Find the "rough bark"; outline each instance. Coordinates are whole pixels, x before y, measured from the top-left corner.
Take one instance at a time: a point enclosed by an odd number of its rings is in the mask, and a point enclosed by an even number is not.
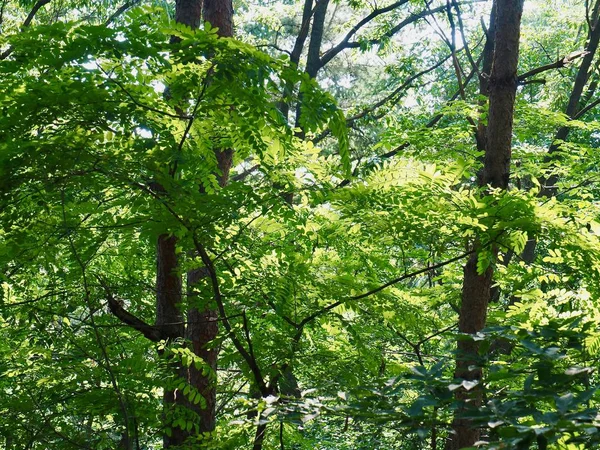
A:
[[[202,358],[205,364],[211,368],[212,374],[206,374],[192,366],[188,370],[189,383],[200,392],[206,402],[204,406],[196,405],[189,405],[200,417],[200,432],[210,432],[215,429],[216,421],[216,378],[214,377],[217,367],[218,349],[210,346],[210,344],[218,334],[218,313],[210,304],[197,308],[198,299],[194,292],[194,286],[203,278],[207,276],[207,272],[205,268],[188,271],[187,277],[188,291],[190,307],[187,314],[188,326],[186,336],[191,343],[194,354]]]
[[[178,403],[194,411],[199,417],[199,431],[203,433],[214,431],[216,423],[216,389],[215,376],[217,365],[217,350],[208,346],[218,334],[217,312],[208,305],[198,309],[194,304],[194,285],[206,274],[204,269],[191,270],[187,275],[187,281],[190,304],[186,316],[187,327],[169,324],[178,313],[178,322],[183,324],[182,313],[178,310],[181,299],[181,279],[179,274],[176,279],[167,277],[165,270],[169,269],[176,274],[177,258],[175,251],[176,238],[162,239],[159,237],[159,261],[157,275],[157,323],[178,337],[184,337],[190,342],[191,350],[211,368],[212,373],[208,373],[192,365],[188,368],[175,367],[178,374],[204,397],[204,405],[191,403],[182,396],[178,399],[177,392],[165,391],[165,404]],[[218,30],[219,36],[231,36],[233,31],[232,16],[233,8],[230,0],[223,1],[215,0],[176,0],[176,21],[195,29],[199,27],[203,16],[205,20]],[[219,181],[222,186],[226,184],[232,162],[233,151],[227,149],[216,151],[219,170]],[[165,436],[163,446],[167,448],[184,444],[193,432],[187,432],[174,427],[171,437]],[[178,294],[175,298],[175,286]]]
[[[178,257],[176,251],[177,237],[164,234],[157,239],[157,264],[156,287],[156,326],[163,337],[170,339],[175,339],[183,336],[184,329],[183,316],[180,310],[182,282],[178,269]],[[185,432],[179,428],[173,428],[171,436],[163,435],[163,448],[169,448],[182,445],[186,438]],[[163,396],[163,407],[165,412],[174,408],[176,404],[181,404],[182,398],[178,398],[177,391],[172,389],[165,389]],[[174,363],[173,368],[176,373],[182,370]]]
[[[490,104],[488,118],[487,138],[483,178],[483,184],[489,184],[495,188],[507,189],[509,180],[513,119],[513,112],[517,83],[517,71],[520,28],[520,22],[522,11],[522,0],[498,0],[497,9],[496,32],[494,58],[489,89]]]
[[[307,58],[306,73],[313,78],[317,75],[318,71],[321,67],[320,60],[320,53],[324,31],[324,26],[329,0],[322,0],[317,3],[315,10],[308,51]]]
[[[210,369],[209,373],[192,365],[187,372],[188,383],[201,393],[205,402],[203,409],[198,405],[189,405],[198,415],[200,419],[199,430],[203,433],[214,431],[216,424],[216,378],[218,351],[212,344],[218,333],[218,312],[214,304],[199,304],[195,291],[195,286],[209,274],[206,268],[198,268],[188,272],[187,281],[189,301],[186,336],[195,355],[199,356]],[[222,37],[233,37],[233,8],[231,0],[204,0],[202,11],[204,21],[209,23],[214,28],[218,28],[218,35]],[[221,187],[227,185],[233,160],[233,149],[214,149],[218,165],[218,179]]]
[[[490,17],[489,29],[486,32],[486,42],[483,50],[481,70],[479,74],[479,88],[481,112],[483,111],[488,101],[482,98],[489,96],[489,77],[491,73],[493,60],[495,36],[496,24],[496,1],[494,0]],[[486,147],[487,121],[482,120],[482,114],[480,114],[480,118],[477,123],[476,140],[478,150],[485,152]]]
[[[176,0],[175,19],[177,23],[183,24],[193,29],[197,29],[200,25],[201,21],[202,4],[202,0]]]
[[[160,331],[161,335],[171,339],[175,339],[183,336],[184,325],[183,318],[180,308],[182,289],[181,277],[178,271],[178,258],[176,252],[177,237],[164,234],[159,236],[157,243],[157,263],[156,286],[156,325]]]
[[[203,9],[203,17],[205,22],[209,22],[213,28],[218,28],[218,35],[222,37],[233,37],[233,8],[231,0],[204,0]]]
[[[517,71],[519,48],[520,26],[523,4],[523,0],[496,0],[496,25],[493,63],[489,81],[489,108],[484,165],[481,181],[482,186],[489,185],[495,188],[507,189],[509,180],[514,103],[517,85]],[[462,300],[459,318],[459,332],[473,335],[485,327],[488,306],[493,275],[493,266],[488,267],[482,275],[477,272],[477,257],[475,253],[469,259],[464,269]],[[470,381],[480,381],[482,377],[482,370],[478,360],[478,344],[473,341],[459,341],[455,378]],[[474,445],[480,438],[480,430],[468,419],[462,417],[462,411],[458,410],[453,425],[453,429],[446,446],[446,450],[456,450]],[[482,402],[482,390],[478,387],[470,391],[459,389],[457,393],[457,399],[470,407],[479,407]]]

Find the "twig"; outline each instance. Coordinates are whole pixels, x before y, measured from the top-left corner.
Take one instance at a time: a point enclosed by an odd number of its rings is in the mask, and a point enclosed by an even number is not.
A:
[[[590,52],[584,50],[580,51],[573,52],[566,56],[555,61],[555,62],[538,67],[531,70],[523,74],[518,76],[518,82],[523,83],[526,79],[536,75],[549,70],[563,68],[577,59],[583,57]]]
[[[87,266],[81,258],[75,246],[71,233],[68,233],[67,236],[72,253],[81,269],[83,286],[85,292],[84,296],[90,315],[90,323],[94,331],[95,336],[105,362],[105,368],[109,376],[111,383],[119,401],[125,423],[125,439],[128,444],[130,441],[129,425],[130,421],[126,405],[115,375],[112,369],[109,357],[95,322],[93,308],[91,304],[90,294],[90,290],[86,274]],[[67,224],[65,204],[64,191],[61,191],[63,224],[67,228]]]
[[[110,25],[112,23],[121,15],[129,9],[135,6],[139,3],[140,3],[140,0],[133,0],[127,2],[122,5],[108,18],[104,24],[106,26]]]
[[[25,28],[29,26],[40,8],[49,3],[52,0],[38,0],[36,4],[35,4],[25,20],[22,25],[22,28]],[[11,46],[0,55],[0,60],[3,60],[10,56],[15,49]],[[2,8],[4,10],[4,3]]]

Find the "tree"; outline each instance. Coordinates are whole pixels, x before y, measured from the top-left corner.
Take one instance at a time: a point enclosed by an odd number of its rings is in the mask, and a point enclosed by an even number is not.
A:
[[[0,262],[1,272],[0,339],[0,434],[8,448],[328,448],[459,448],[476,443],[487,449],[597,445],[597,299],[600,294],[597,196],[596,5],[550,4],[538,2],[524,13],[519,40],[519,8],[505,0],[494,5],[477,2],[254,2],[72,2],[1,3],[0,186]]]
[[[480,182],[485,189],[508,189],[510,173],[514,105],[518,78],[517,73],[521,18],[523,7],[523,1],[514,2],[498,0],[493,7],[495,17],[493,61],[489,78],[489,108],[486,132],[483,172]],[[494,242],[482,243],[478,242],[464,269],[464,277],[458,330],[463,333],[475,334],[485,328],[488,305],[490,300],[493,272],[492,261],[497,258],[498,248]],[[482,379],[482,371],[478,364],[478,343],[474,340],[458,340],[456,378],[461,379],[466,390],[457,392],[457,400],[467,400],[464,393],[471,389],[470,383],[480,383]],[[480,431],[468,421],[459,417],[455,420],[453,428],[454,435],[449,438],[448,449],[459,449],[472,446],[480,440]],[[469,399],[474,407],[480,407],[482,403],[482,389],[475,389],[475,396]],[[488,254],[484,260],[478,253],[482,251],[482,244]]]

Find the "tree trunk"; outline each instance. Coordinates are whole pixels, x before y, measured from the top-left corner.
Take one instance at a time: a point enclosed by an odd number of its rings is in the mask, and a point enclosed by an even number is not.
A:
[[[218,333],[218,312],[212,303],[198,306],[194,299],[194,287],[200,280],[208,275],[206,268],[198,268],[188,272],[187,276],[188,292],[190,296],[190,306],[187,313],[187,320],[188,324],[186,336],[195,355],[201,357],[210,368],[212,373],[207,374],[193,365],[188,368],[188,382],[201,393],[205,401],[205,405],[189,405],[200,417],[200,432],[205,433],[214,431],[216,424],[216,377],[218,354],[218,348],[210,347]],[[204,0],[202,11],[204,21],[210,23],[212,27],[218,28],[218,35],[222,37],[233,37],[233,8],[231,0]],[[215,149],[219,172],[217,176],[221,187],[227,185],[233,160],[233,149]],[[196,8],[196,12],[200,9]]]
[[[520,26],[523,4],[523,0],[497,0],[494,54],[492,68],[489,81],[489,108],[484,165],[480,183],[484,186],[489,184],[494,188],[507,189],[509,180],[514,105],[517,85],[517,71],[519,48]],[[477,270],[478,258],[476,252],[465,265],[461,307],[459,318],[459,331],[463,333],[474,334],[485,327],[488,306],[493,275],[493,266],[488,267],[482,275]],[[481,381],[482,371],[478,355],[478,344],[474,341],[461,341],[458,344],[455,378],[468,381]],[[456,450],[474,445],[480,438],[480,430],[468,419],[462,417],[463,409],[456,412],[452,433],[447,440],[446,450]],[[482,390],[480,385],[470,391],[459,389],[456,395],[457,399],[470,407],[479,407],[482,403]],[[493,248],[492,252],[496,255],[498,249]],[[481,243],[475,243],[475,249],[479,247]]]
[[[156,325],[160,330],[162,335],[171,339],[175,339],[183,336],[184,327],[182,314],[179,308],[181,300],[182,290],[181,276],[177,273],[178,259],[176,252],[177,237],[165,234],[158,236],[157,247],[157,264],[156,287]]]
[[[218,28],[218,35],[222,37],[233,37],[233,9],[232,0],[204,0],[203,9],[203,16],[205,21],[210,23],[213,28]]]
[[[298,67],[300,59],[308,34],[310,26],[310,22],[312,15],[313,0],[304,0],[302,19],[299,32],[295,41],[294,46],[290,55],[290,62],[293,67]],[[287,81],[283,90],[283,97],[278,104],[278,108],[287,121],[289,118],[289,97],[293,94],[294,87],[293,82]]]
[[[213,374],[207,374],[193,365],[189,368],[175,367],[176,372],[203,396],[205,402],[195,405],[181,396],[177,397],[177,391],[165,391],[164,402],[166,409],[177,403],[185,406],[197,413],[200,419],[199,429],[202,433],[214,431],[216,423],[216,382],[214,374],[217,368],[217,350],[208,346],[216,338],[218,331],[217,312],[211,304],[201,308],[189,307],[186,316],[188,327],[184,326],[183,319],[184,315],[180,310],[182,295],[181,276],[177,273],[178,259],[176,252],[177,239],[173,236],[161,235],[158,240],[157,251],[157,310],[156,325],[170,338],[184,337],[189,340],[194,354],[202,358],[212,370]],[[202,18],[218,29],[219,36],[233,36],[233,9],[231,0],[176,0],[175,20],[194,29],[200,26]],[[221,186],[226,185],[233,159],[233,151],[229,149],[216,151],[219,170],[218,178]],[[183,445],[191,434],[179,428],[173,428],[170,436],[163,436],[163,447],[167,448]],[[193,301],[193,287],[205,274],[203,269],[195,269],[187,274],[188,294]]]
[[[494,49],[496,22],[496,0],[493,1],[490,17],[489,29],[486,34],[486,42],[483,50],[482,65],[479,77],[479,93],[481,97],[489,97],[489,78],[492,68]],[[480,117],[477,124],[476,137],[477,149],[485,153],[487,136],[487,121],[483,121],[483,115],[484,109],[487,105],[487,101],[482,98],[479,102],[481,108],[480,113]]]
[[[202,0],[176,0],[175,20],[178,23],[184,24],[193,29],[198,29],[201,23]]]
[[[322,41],[324,32],[324,25],[328,7],[329,0],[320,0],[315,7],[314,16],[309,45],[307,57],[306,73],[312,78],[316,77],[321,65],[320,57]]]
[[[173,339],[183,337],[184,326],[182,314],[180,310],[181,296],[181,277],[177,271],[178,261],[176,251],[177,237],[164,234],[158,237],[157,246],[156,302],[156,326],[163,336]],[[180,428],[174,428],[170,436],[164,434],[163,439],[163,447],[168,448],[180,445],[185,441],[185,433]],[[175,404],[181,404],[182,399],[178,398],[176,390],[165,389],[163,396],[163,405],[165,412],[174,408]],[[176,373],[181,373],[181,368],[175,363],[173,368]]]
[[[189,405],[200,416],[200,432],[211,432],[215,429],[216,421],[216,379],[212,375],[216,373],[217,365],[218,349],[209,347],[210,342],[214,340],[218,333],[218,315],[216,310],[209,305],[198,309],[193,306],[196,302],[194,298],[194,285],[207,275],[205,268],[188,271],[187,278],[190,307],[188,311],[188,325],[186,337],[191,343],[192,349],[195,355],[200,356],[213,372],[207,376],[201,369],[199,370],[193,365],[188,369],[189,383],[204,397],[205,405]]]
[[[321,67],[321,62],[320,58],[321,48],[324,31],[324,25],[329,3],[329,0],[320,0],[316,5],[314,9],[314,14],[312,28],[310,34],[310,40],[308,48],[306,68],[305,71],[311,78],[315,78]],[[296,108],[296,127],[300,127],[300,118],[302,113],[301,102],[302,104],[301,97]],[[299,131],[298,136],[302,138],[304,137],[304,131]]]
[[[570,119],[576,118],[577,114],[582,108],[582,98],[583,92],[591,74],[590,69],[596,55],[600,41],[600,0],[597,0],[593,8],[589,33],[589,39],[585,49],[587,53],[583,58],[577,73],[565,112]],[[570,131],[570,127],[561,127],[558,130],[550,147],[546,158],[546,162],[550,162],[555,157],[555,153],[560,147],[561,143],[567,139]],[[552,175],[542,182],[543,187],[540,194],[549,197],[553,196],[557,194],[556,184],[558,180],[558,175]]]

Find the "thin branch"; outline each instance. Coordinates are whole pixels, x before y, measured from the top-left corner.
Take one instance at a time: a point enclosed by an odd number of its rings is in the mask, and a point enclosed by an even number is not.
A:
[[[29,26],[40,8],[41,8],[52,0],[38,0],[35,4],[23,23],[21,28],[25,28]],[[15,49],[11,46],[0,55],[0,60],[3,60],[10,56]],[[4,10],[4,4],[3,7]]]
[[[346,35],[339,43],[324,53],[321,59],[321,66],[323,66],[344,49],[349,44],[350,40],[361,28],[380,15],[387,13],[403,5],[408,3],[409,0],[401,0],[391,4],[383,8],[378,8],[374,10],[357,23]]]
[[[59,291],[52,291],[43,295],[37,297],[32,299],[24,300],[19,302],[11,303],[0,304],[0,309],[4,309],[14,307],[20,306],[32,303],[57,295],[65,294],[70,291],[64,290]]]
[[[289,361],[296,352],[303,334],[305,326],[317,318],[327,313],[333,309],[349,301],[358,300],[365,298],[383,290],[390,286],[402,281],[439,268],[460,260],[474,253],[475,249],[458,256],[437,264],[420,269],[389,281],[379,287],[359,295],[347,297],[331,304],[322,309],[311,314],[303,319],[297,326],[297,330],[292,339],[292,347],[288,357],[288,361],[282,364],[269,382],[268,389],[273,389],[282,375],[290,365]]]
[[[175,114],[170,113],[144,104],[140,102],[130,93],[129,93],[119,81],[104,70],[100,65],[96,64],[100,71],[106,75],[108,81],[112,82],[118,86],[135,105],[141,108],[169,117],[178,119],[189,120],[192,118],[191,116]]]
[[[118,385],[116,376],[113,371],[107,351],[95,322],[94,315],[94,310],[91,303],[90,292],[90,287],[87,278],[87,265],[90,262],[84,263],[75,246],[71,233],[68,233],[67,236],[71,250],[81,270],[84,292],[84,296],[89,312],[90,323],[93,329],[97,343],[100,348],[105,364],[105,368],[109,376],[113,388],[118,399],[125,424],[125,439],[128,444],[130,441],[130,433],[129,429],[130,423],[129,414],[121,391]],[[68,228],[66,215],[64,191],[61,192],[62,206],[62,215],[64,227]]]
[[[362,110],[361,112],[346,118],[346,125],[351,126],[356,121],[366,116],[391,101],[403,91],[409,88],[413,81],[442,66],[453,55],[449,55],[444,58],[432,66],[417,73],[409,77],[397,88],[389,94],[372,105]],[[332,132],[329,128],[322,132],[312,140],[315,144],[321,141]]]
[[[549,70],[558,69],[565,67],[577,59],[583,57],[590,52],[583,50],[579,51],[573,52],[566,56],[555,61],[555,62],[538,67],[531,70],[523,74],[518,76],[518,82],[522,83],[529,78],[538,74]]]
[[[452,263],[460,260],[474,253],[474,250],[471,250],[448,260],[429,266],[391,280],[383,284],[376,288],[359,295],[352,296],[339,300],[316,312],[304,319],[300,324],[301,325],[305,324],[341,305],[347,302],[352,301],[360,300],[375,294],[386,289],[387,288],[407,279],[411,278],[445,266]]]
[[[127,2],[122,5],[108,18],[104,24],[106,26],[110,25],[112,23],[120,16],[128,10],[140,3],[140,0],[133,0]]]
[[[446,10],[446,4],[432,9],[427,9],[417,13],[411,13],[409,17],[404,20],[378,38],[370,39],[366,41],[367,44],[372,45],[380,44],[384,40],[393,36],[405,27],[413,23],[430,15],[438,13]],[[364,45],[363,42],[355,41],[342,42],[336,46],[324,53],[320,60],[320,67],[324,66],[339,53],[345,49],[352,48],[359,48]],[[463,3],[467,4],[485,1],[486,0],[470,0]]]
[[[188,122],[178,146],[177,153],[179,154],[182,152],[183,146],[187,138],[195,119],[197,112],[199,106],[209,84],[209,80],[214,70],[214,65],[211,65],[206,74],[202,84],[202,88],[196,100],[192,114],[188,118]],[[177,170],[177,158],[175,162],[169,171],[171,177],[173,177]]]
[[[455,0],[451,0],[452,5],[455,10],[461,36],[464,43],[464,47],[467,58],[471,65],[472,70],[479,76],[479,71],[478,64],[473,57],[471,52],[466,38],[466,34],[464,29],[464,25],[462,20],[462,16],[458,2]]]
[[[242,181],[246,178],[251,174],[260,168],[260,164],[257,164],[243,171],[242,173],[238,174],[231,178],[231,181]]]
[[[230,401],[237,396],[248,383],[247,379],[241,385],[237,391],[233,392],[229,397],[222,401],[222,402],[216,410],[215,414],[216,418],[220,416],[220,414]]]
[[[272,48],[282,53],[284,53],[290,56],[291,58],[291,51],[284,49],[279,46],[275,44],[269,43],[265,44],[261,44],[254,46],[257,48]]]
[[[573,118],[575,121],[583,116],[588,112],[599,104],[600,104],[600,98],[598,99],[597,99],[580,110]]]
[[[404,149],[410,146],[410,142],[405,142],[388,152],[378,156],[377,160],[387,159],[394,156]],[[425,126],[425,128],[432,128],[440,121],[443,116],[443,113],[439,113],[431,119]],[[464,87],[468,84],[475,74],[475,70],[472,70],[464,80]],[[344,179],[336,186],[339,188],[349,185],[351,183],[351,179]],[[449,105],[459,97],[461,91],[457,91],[445,105]],[[366,168],[373,168],[378,163],[371,161],[366,166]],[[482,58],[481,54],[477,62],[479,64]],[[358,165],[354,171],[358,173]]]
[[[256,361],[256,358],[254,353],[252,341],[250,336],[250,332],[247,317],[245,309],[242,313],[243,322],[242,320],[244,332],[250,356]]]
[[[208,271],[213,290],[214,299],[217,305],[220,315],[223,319],[223,324],[228,335],[237,351],[247,363],[254,376],[256,384],[263,396],[269,395],[270,391],[266,385],[260,369],[256,361],[252,355],[242,344],[235,333],[231,324],[226,318],[227,317],[218,279],[214,265],[205,248],[199,241],[193,231],[192,236],[195,248]]]
[[[2,5],[0,8],[0,26],[3,24],[4,20],[4,16],[5,8],[8,2],[8,0],[3,0]]]

